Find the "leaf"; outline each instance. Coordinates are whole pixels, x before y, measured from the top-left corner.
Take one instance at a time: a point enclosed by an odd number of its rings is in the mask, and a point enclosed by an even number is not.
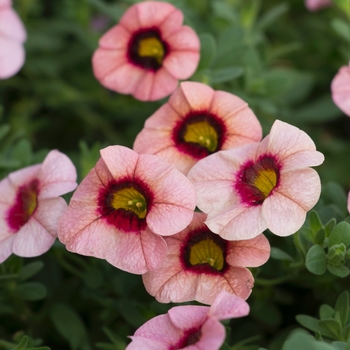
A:
[[[347,326],[343,328],[342,333],[343,340],[344,339],[346,339],[344,340],[349,341],[350,337],[350,324],[347,325]]]
[[[268,11],[267,11],[262,15],[257,23],[257,26],[260,31],[263,30],[274,23],[276,21],[284,14],[288,11],[289,7],[287,3],[283,3],[274,7]]]
[[[31,301],[39,300],[45,298],[47,293],[46,287],[40,283],[36,282],[27,282],[19,284],[18,285],[16,291],[17,294],[21,299]]]
[[[281,260],[294,261],[294,259],[288,254],[282,250],[276,247],[271,247],[271,251],[270,255],[272,259]]]
[[[322,304],[319,311],[320,317],[321,319],[328,318],[333,318],[334,316],[335,310],[330,306],[326,304]]]
[[[199,36],[201,47],[200,62],[197,69],[201,69],[210,67],[216,56],[217,48],[216,40],[215,40],[214,36],[209,33],[204,33],[200,35]]]
[[[331,26],[336,33],[341,37],[350,43],[350,28],[349,23],[348,23],[343,20],[339,18],[334,18],[331,22]]]
[[[55,303],[52,308],[50,316],[56,328],[63,337],[69,342],[70,346],[73,350],[80,349],[91,349],[88,343],[88,336],[84,325],[79,315],[69,306],[63,303]]]
[[[332,273],[334,275],[338,277],[343,278],[347,277],[349,275],[350,271],[347,267],[343,265],[341,266],[332,266],[328,264],[327,267],[328,271]]]
[[[313,210],[310,213],[309,220],[310,218],[310,227],[312,231],[316,233],[317,232],[323,228],[323,225],[319,216],[317,212]]]
[[[14,348],[11,350],[22,350],[27,349],[28,340],[28,336],[23,336],[23,337],[19,344]]]
[[[234,79],[237,78],[242,75],[244,71],[242,67],[230,67],[228,68],[224,68],[213,70],[212,70],[210,74],[212,83],[221,83],[229,81]]]
[[[343,328],[344,327],[347,325],[349,310],[349,292],[347,291],[343,291],[339,296],[336,301],[335,308],[335,310],[339,312],[340,320]]]
[[[341,332],[342,328],[339,321],[338,321],[334,319],[331,318],[327,319],[323,319],[318,321],[318,326],[321,328],[322,332],[320,333],[326,332],[325,336],[327,333],[331,334],[332,338],[336,339],[336,340],[340,338],[341,336]]]
[[[44,263],[41,261],[35,261],[37,262],[33,262],[26,265],[20,270],[19,275],[19,280],[22,281],[26,280],[32,277],[44,267]]]
[[[317,275],[322,275],[326,270],[326,255],[324,249],[319,245],[313,245],[309,250],[306,256],[305,267],[311,272]]]
[[[325,231],[326,237],[330,237],[329,236],[331,232],[334,228],[336,224],[336,219],[334,218],[330,220],[324,225],[324,229]]]
[[[330,234],[328,243],[328,247],[331,247],[335,245],[343,243],[347,248],[350,244],[350,224],[344,221],[339,223],[334,227],[334,228]]]

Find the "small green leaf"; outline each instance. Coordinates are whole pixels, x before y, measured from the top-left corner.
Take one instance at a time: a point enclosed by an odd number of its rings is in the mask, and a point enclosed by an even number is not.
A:
[[[344,265],[336,267],[336,266],[327,265],[327,267],[328,271],[332,273],[334,275],[341,278],[344,278],[348,276],[350,272],[350,270],[345,266]]]
[[[335,18],[331,21],[331,25],[333,29],[337,34],[350,43],[350,28],[349,23],[339,18]]]
[[[342,243],[340,244],[336,244],[332,246],[328,249],[327,260],[327,262],[330,266],[339,267],[345,264],[346,246]]]
[[[345,338],[345,341],[349,341],[350,337],[350,324],[348,324],[348,325],[344,327],[342,331],[342,336],[344,340]]]
[[[324,239],[325,241],[326,233],[325,235],[325,231],[323,228],[321,229],[315,234],[314,243],[317,244],[323,245]]]
[[[318,321],[318,325],[321,329],[321,333],[328,337],[330,336],[326,334],[331,334],[331,337],[335,339],[340,339],[341,335],[342,328],[340,322],[334,319],[330,318],[328,319],[323,319]]]
[[[201,55],[200,62],[197,69],[201,69],[210,67],[216,56],[217,48],[216,40],[215,39],[212,34],[208,33],[204,33],[199,35],[200,40],[201,44]]]
[[[280,260],[293,261],[295,260],[288,254],[282,250],[276,247],[271,247],[271,251],[270,255],[272,259]]]
[[[46,297],[47,291],[45,286],[40,283],[34,282],[26,282],[24,283],[18,284],[16,291],[17,294],[21,299],[26,300],[33,301],[42,299]]]
[[[335,245],[343,243],[347,248],[350,244],[350,226],[347,222],[343,221],[343,222],[338,223],[331,232],[329,237],[328,246],[331,247]]]
[[[320,327],[318,326],[318,322],[319,320],[313,317],[306,315],[297,315],[296,318],[297,322],[298,322],[303,326],[308,329],[315,332],[320,331]]]
[[[310,213],[310,227],[312,231],[316,233],[317,232],[323,228],[323,225],[319,216],[317,212],[313,210]]]
[[[329,237],[330,234],[334,228],[336,224],[336,219],[334,218],[330,220],[324,225],[324,229],[325,231],[326,237]]]
[[[321,246],[317,245],[313,245],[309,250],[306,256],[305,267],[311,272],[317,275],[322,275],[326,270],[326,255],[324,250]]]
[[[257,23],[257,27],[261,30],[265,29],[266,28],[271,25],[277,20],[284,14],[288,11],[289,7],[287,3],[282,3],[265,12],[260,18],[260,19]]]
[[[11,350],[22,350],[27,349],[28,340],[28,336],[23,336],[23,337],[19,344],[14,348]]]
[[[334,316],[335,310],[330,306],[326,304],[321,305],[319,312],[321,320],[322,319],[326,318],[326,319],[335,317]]]
[[[335,310],[339,312],[340,320],[343,328],[344,327],[347,325],[349,310],[349,292],[347,291],[343,291],[339,296],[336,301],[335,308]]]
[[[211,74],[211,82],[214,83],[221,83],[225,82],[230,81],[237,78],[242,75],[244,71],[242,67],[231,67],[227,68],[224,68],[212,70],[210,76]]]
[[[32,277],[33,276],[43,268],[44,264],[42,261],[35,261],[37,262],[33,262],[26,265],[20,270],[19,275],[19,280],[22,281],[26,280]]]

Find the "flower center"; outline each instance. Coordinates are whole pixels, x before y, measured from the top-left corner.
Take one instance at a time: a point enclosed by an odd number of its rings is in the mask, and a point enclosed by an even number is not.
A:
[[[149,29],[142,29],[136,32],[129,41],[127,54],[129,61],[138,66],[147,70],[151,70],[156,71],[162,66],[163,61],[169,50],[167,44],[162,41],[160,33],[157,28],[151,28]]]
[[[170,350],[177,350],[182,349],[188,346],[196,344],[200,339],[202,335],[202,333],[201,328],[192,328],[185,331],[183,336],[180,340],[176,345],[175,347],[171,347]]]
[[[251,161],[247,162],[241,169],[238,174],[235,186],[236,189],[240,195],[243,202],[252,205],[257,205],[262,204],[265,199],[270,195],[274,188],[278,185],[280,173],[279,172],[279,167],[274,157],[263,155],[255,164]]]
[[[206,112],[191,112],[175,126],[173,133],[173,139],[177,147],[183,152],[192,156],[197,159],[203,158],[221,149],[224,139],[226,128],[223,122],[217,117]]]
[[[189,233],[187,240],[182,251],[182,260],[186,269],[202,273],[217,273],[222,272],[226,266],[225,256],[226,258],[226,241],[219,236],[213,233],[206,228],[204,228],[199,230]]]
[[[146,228],[146,217],[148,212],[152,205],[153,196],[147,185],[141,181],[133,179],[133,180],[124,178],[118,181],[111,181],[105,188],[101,189],[98,199],[98,213],[105,218],[108,223],[125,232],[132,232],[136,233]]]
[[[18,190],[15,202],[12,206],[7,213],[7,223],[14,233],[18,232],[23,225],[26,224],[35,211],[37,207],[38,203],[37,199],[39,191],[38,189],[39,185],[39,181],[35,179],[28,184],[21,186]]]

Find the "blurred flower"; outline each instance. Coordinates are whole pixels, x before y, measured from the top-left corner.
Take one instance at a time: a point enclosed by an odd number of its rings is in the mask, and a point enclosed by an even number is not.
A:
[[[48,154],[43,163],[27,167],[11,173],[0,182],[0,190],[1,194],[0,203],[0,262],[4,261],[13,253],[19,256],[26,257],[38,256],[46,252],[53,244],[57,235],[57,226],[58,220],[67,207],[65,200],[59,196],[76,189],[76,171],[74,165],[67,156],[54,150]]]
[[[160,235],[172,235],[184,229],[192,219],[195,206],[195,195],[193,187],[189,180],[171,165],[153,155],[141,155],[123,146],[111,146],[100,151],[101,158],[79,186],[73,195],[68,208],[59,223],[58,237],[68,250],[81,254],[105,259],[114,266],[131,273],[141,274],[158,267],[166,256],[167,249],[165,241]]]
[[[204,350],[218,350],[224,342],[225,338],[225,327],[218,321],[233,318],[242,317],[248,315],[249,311],[249,305],[242,299],[236,296],[223,291],[216,298],[211,307],[203,306],[179,306],[171,308],[168,313],[153,318],[140,327],[131,338],[132,342],[127,346],[126,350],[175,350],[179,349]]]
[[[350,63],[349,66],[342,66],[337,73],[333,79],[331,85],[331,89],[333,102],[337,105],[337,107],[343,111],[346,115],[350,116]]]
[[[189,26],[182,26],[183,18],[182,12],[169,3],[149,1],[144,1],[131,6],[125,13],[118,24],[110,29],[99,41],[99,47],[93,55],[92,62],[94,74],[103,86],[123,94],[132,94],[136,99],[147,101],[161,99],[174,91],[179,79],[188,79],[195,71],[199,61],[200,42],[195,32]]]
[[[271,129],[271,133],[259,143],[251,144],[216,153],[198,162],[191,170],[188,175],[189,179],[194,183],[197,195],[197,206],[208,215],[206,223],[212,231],[229,240],[249,239],[255,237],[267,228],[276,235],[283,236],[291,235],[301,227],[305,220],[306,212],[312,208],[319,199],[321,187],[318,172],[308,167],[319,165],[323,162],[324,158],[323,154],[317,151],[312,139],[304,132],[289,124],[276,120]]]
[[[328,0],[305,0],[305,4],[306,8],[310,11],[316,11],[322,8],[331,6],[332,5],[332,1]]]
[[[348,194],[347,207],[349,214],[350,212],[350,190]]]
[[[16,74],[24,64],[25,58],[25,52],[22,44],[26,41],[26,31],[21,20],[17,14],[12,8],[11,0],[0,0],[0,79],[6,79]]]
[[[138,152],[156,154],[174,165],[186,175],[189,170],[198,160],[222,149],[227,149],[253,142],[260,141],[262,136],[262,130],[258,120],[245,101],[234,95],[223,91],[215,91],[209,86],[194,82],[183,82],[174,92],[167,103],[157,110],[151,117],[146,120],[144,129],[138,135],[134,144],[134,149]]]
[[[205,224],[206,214],[202,213],[195,213],[193,220],[187,228],[178,234],[165,238],[168,248],[168,256],[159,269],[147,273],[142,277],[146,290],[160,302],[164,303],[173,302],[182,302],[194,300],[207,304],[211,304],[220,292],[224,290],[245,299],[250,295],[254,280],[253,276],[246,266],[255,267],[262,265],[268,260],[270,253],[270,247],[267,239],[262,234],[250,240],[226,241],[218,235],[211,232]]]

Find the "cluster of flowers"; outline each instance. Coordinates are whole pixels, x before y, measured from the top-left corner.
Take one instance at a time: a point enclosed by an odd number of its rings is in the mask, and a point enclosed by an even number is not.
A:
[[[42,164],[31,166],[13,173],[0,182],[3,195],[0,201],[0,263],[12,253],[26,257],[41,255],[49,249],[57,236],[69,251],[106,260],[115,267],[131,273],[141,274],[146,290],[160,302],[183,302],[195,300],[212,306],[179,306],[145,324],[134,335],[128,349],[218,349],[224,341],[225,332],[218,320],[246,315],[250,309],[245,301],[253,289],[254,277],[247,267],[261,266],[269,259],[270,245],[262,232],[267,229],[278,236],[289,236],[304,224],[306,214],[318,201],[321,187],[318,173],[309,167],[321,164],[324,158],[308,135],[294,126],[277,120],[264,140],[260,123],[245,101],[234,95],[196,82],[184,82],[177,87],[178,79],[186,79],[194,73],[199,60],[199,40],[192,29],[182,25],[183,17],[181,12],[168,3],[146,1],[130,7],[117,25],[101,38],[100,47],[93,56],[93,71],[103,85],[118,92],[131,94],[140,100],[156,100],[172,93],[168,101],[146,120],[144,128],[137,137],[132,150],[122,146],[110,146],[100,151],[101,157],[73,194],[69,206],[58,196],[76,189],[76,171],[71,161],[59,151],[51,151]],[[195,211],[196,205],[202,212]]]

